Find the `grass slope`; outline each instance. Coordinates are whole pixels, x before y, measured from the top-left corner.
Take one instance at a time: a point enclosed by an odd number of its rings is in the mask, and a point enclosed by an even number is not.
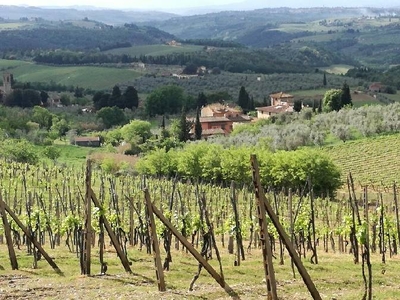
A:
[[[40,65],[32,63],[21,61],[0,60],[0,71],[7,71],[13,73],[15,80],[23,82],[50,82],[51,80],[59,84],[78,86],[86,88],[99,89],[107,89],[112,88],[115,84],[129,81],[140,76],[141,74],[135,71],[128,69],[109,68],[105,67],[83,66],[77,66],[61,67]]]
[[[203,46],[193,45],[187,45],[175,46],[165,45],[159,44],[161,45],[155,45],[135,46],[131,47],[114,49],[106,51],[105,53],[111,53],[109,54],[119,55],[126,54],[132,56],[148,55],[155,56],[166,55],[174,53],[185,53],[203,50]]]
[[[400,179],[400,169],[397,163],[400,153],[400,134],[394,134],[396,135],[382,136],[346,142],[324,147],[323,151],[327,153],[342,171],[343,180],[345,180],[350,170],[357,185],[365,185],[370,184],[375,186],[382,185],[387,186]]]

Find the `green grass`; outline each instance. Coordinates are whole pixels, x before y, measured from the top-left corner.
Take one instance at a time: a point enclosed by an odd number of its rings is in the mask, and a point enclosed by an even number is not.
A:
[[[338,143],[334,145],[323,147],[322,151],[328,154],[332,159],[340,168],[342,172],[343,181],[351,170],[354,179],[357,184],[365,185],[370,184],[378,187],[382,183],[389,186],[400,179],[400,168],[398,168],[397,162],[400,155],[400,134],[393,134],[395,135],[382,136],[371,138],[365,138],[358,140]]]
[[[109,299],[197,299],[231,299],[204,269],[196,283],[192,292],[188,291],[189,284],[197,270],[197,261],[190,255],[183,251],[172,250],[172,262],[170,271],[164,273],[167,291],[162,293],[158,292],[153,256],[144,251],[138,251],[137,247],[128,247],[128,255],[132,262],[132,274],[126,274],[112,247],[107,242],[104,259],[108,264],[107,276],[100,276],[99,253],[97,242],[92,251],[92,276],[80,276],[79,259],[63,245],[53,250],[46,245],[44,247],[51,257],[54,257],[59,268],[63,271],[63,275],[57,275],[43,258],[38,262],[38,269],[32,269],[32,256],[28,256],[24,247],[16,251],[20,270],[12,271],[9,264],[7,248],[4,244],[0,246],[1,265],[5,268],[0,274],[2,285],[0,296],[5,294],[14,298],[35,299],[94,299],[100,298]],[[302,260],[310,276],[323,299],[359,300],[363,292],[363,283],[360,264],[353,264],[351,255],[344,253],[325,253],[320,247],[318,251],[319,265],[314,265],[309,262],[309,258]],[[261,250],[253,248],[239,267],[234,267],[234,255],[229,254],[219,243],[226,283],[239,295],[240,299],[257,299],[266,298],[266,286],[263,281],[264,275]],[[380,255],[372,253],[373,279],[373,299],[398,299],[398,289],[400,260],[396,257],[388,258],[385,265],[380,262]],[[312,299],[298,272],[295,279],[292,274],[289,257],[285,254],[284,265],[279,265],[278,259],[273,259],[273,263],[277,285],[278,299]],[[218,271],[218,264],[215,258],[208,262]],[[164,260],[165,254],[161,246],[161,255]]]
[[[77,66],[61,67],[40,65],[32,63],[20,61],[0,60],[0,68],[12,72],[16,80],[22,82],[48,82],[53,81],[58,84],[78,86],[86,88],[98,89],[99,90],[112,88],[115,84],[129,81],[141,76],[139,72],[127,69],[87,66]]]
[[[400,101],[400,93],[396,93],[398,94],[384,94],[386,97],[392,100],[397,102]]]
[[[11,23],[0,23],[0,31],[4,30],[8,30],[19,29],[22,27],[26,26],[28,24],[24,23],[17,22],[13,22]]]
[[[63,141],[57,140],[54,145],[60,152],[60,157],[55,161],[60,164],[64,164],[68,166],[81,166],[85,164],[87,158],[92,154],[99,153],[103,153],[107,150],[103,147],[83,147],[72,145],[68,143]],[[43,152],[46,146],[35,146],[37,153],[43,157]],[[42,160],[50,164],[50,160],[43,158]]]
[[[132,56],[148,55],[155,56],[165,55],[175,53],[184,53],[198,51],[202,50],[204,46],[190,45],[172,46],[159,44],[161,45],[154,45],[136,46],[123,48],[114,49],[104,52],[116,55],[126,54]]]

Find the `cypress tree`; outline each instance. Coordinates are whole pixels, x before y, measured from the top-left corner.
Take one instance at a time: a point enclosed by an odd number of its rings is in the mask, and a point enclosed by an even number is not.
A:
[[[324,88],[327,84],[326,74],[324,71],[323,82],[323,83]]]
[[[179,135],[178,137],[179,141],[184,142],[185,142],[190,139],[190,136],[191,122],[187,121],[186,113],[186,109],[184,106],[182,109],[182,112],[179,124]]]
[[[195,129],[194,127],[195,133],[195,139],[197,140],[201,140],[202,134],[202,128],[200,120],[200,110],[198,107],[197,111],[195,123]]]
[[[244,85],[243,87],[242,85],[240,90],[237,104],[244,110],[246,110],[250,108],[250,98],[247,92],[246,91]]]
[[[342,88],[341,99],[341,107],[348,105],[352,106],[352,100],[349,85],[346,83],[344,83]]]

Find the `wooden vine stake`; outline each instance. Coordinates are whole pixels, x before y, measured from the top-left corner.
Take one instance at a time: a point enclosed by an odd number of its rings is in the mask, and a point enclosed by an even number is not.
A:
[[[237,197],[235,191],[235,185],[233,180],[231,183],[231,202],[233,209],[235,220],[235,233],[236,237],[237,253],[236,252],[237,258],[235,262],[235,266],[240,266],[240,259],[245,260],[245,256],[243,244],[242,240],[242,236],[240,224],[239,215],[237,205]]]
[[[257,212],[258,216],[259,230],[261,246],[263,257],[263,262],[265,273],[265,278],[267,287],[268,295],[268,299],[274,300],[278,299],[277,295],[275,275],[272,262],[272,252],[268,230],[267,225],[266,216],[266,212],[264,204],[264,191],[261,185],[260,180],[258,166],[255,156],[252,156],[252,166],[253,182],[255,190],[255,195],[257,202]]]
[[[18,264],[15,252],[11,235],[11,229],[7,219],[4,202],[3,201],[1,193],[0,196],[0,213],[2,218],[5,237],[6,237],[6,241],[8,248],[9,256],[12,269],[13,270],[18,270]]]
[[[82,264],[81,275],[90,275],[91,271],[91,242],[92,238],[91,223],[91,214],[92,216],[91,206],[91,160],[88,158],[86,168],[86,178],[85,182],[86,186],[85,205],[85,222],[83,242],[83,253],[81,253],[82,257]]]
[[[364,232],[363,232],[361,241],[363,245],[362,250],[362,274],[364,281],[365,287],[365,291],[362,299],[365,300],[367,299],[370,300],[372,299],[372,268],[370,256],[369,235],[369,222],[368,207],[369,209],[368,200],[368,192],[367,187],[364,187],[364,221],[363,228]],[[365,274],[365,263],[367,265],[368,277],[368,281]]]
[[[15,222],[21,229],[23,231],[27,238],[42,255],[53,269],[59,274],[62,274],[61,270],[59,269],[57,265],[42,247],[40,244],[27,228],[22,223],[14,212],[10,208],[1,198],[0,201],[0,205],[11,217]]]
[[[264,217],[266,212],[268,214],[280,237],[285,245],[298,270],[300,274],[310,293],[314,300],[322,300],[322,299],[319,293],[309,275],[291,242],[290,237],[286,233],[283,227],[280,223],[277,216],[273,211],[272,207],[266,199],[264,191],[260,181],[260,178],[258,164],[256,157],[253,153],[251,156],[251,162],[253,178],[253,182],[255,190],[257,200],[261,203],[260,207],[264,207]],[[267,268],[267,267],[264,261],[264,267]],[[272,260],[272,256],[270,259]]]
[[[233,299],[240,299],[238,295],[233,290],[225,281],[224,279],[208,262],[179,231],[172,224],[162,213],[157,207],[152,204],[152,211],[159,219],[172,233],[182,244],[193,256],[207,271],[218,283]]]
[[[149,228],[153,253],[154,257],[154,261],[156,269],[156,274],[158,286],[159,291],[163,292],[166,291],[165,281],[164,278],[163,265],[162,265],[160,252],[157,234],[152,205],[147,187],[144,190],[147,212]]]

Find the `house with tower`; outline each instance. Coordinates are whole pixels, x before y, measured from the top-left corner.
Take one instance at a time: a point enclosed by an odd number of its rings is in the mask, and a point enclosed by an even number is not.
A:
[[[9,73],[3,73],[3,84],[4,85],[0,86],[0,95],[1,93],[4,97],[12,92],[13,74]]]

